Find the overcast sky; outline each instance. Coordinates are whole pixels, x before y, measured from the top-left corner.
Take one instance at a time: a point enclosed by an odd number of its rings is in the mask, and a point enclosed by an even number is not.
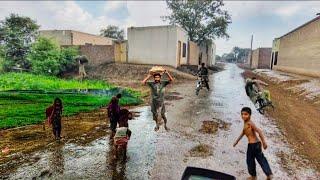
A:
[[[11,13],[17,13],[20,15],[28,16],[36,20],[39,25],[41,25],[41,29],[72,29],[95,34],[99,34],[100,29],[110,24],[117,25],[125,29],[131,26],[140,26],[163,25],[168,24],[159,17],[169,13],[165,1],[95,1],[91,2],[85,1],[0,1],[0,21]],[[216,39],[217,51],[219,55],[231,51],[232,47],[236,46],[243,47],[250,47],[250,42],[251,34],[254,34],[254,40],[253,47],[271,47],[273,38],[280,36],[314,18],[317,12],[320,12],[320,2],[316,1],[225,1],[224,9],[228,10],[232,17],[232,24],[228,27],[228,32],[230,36],[229,40],[221,39]]]

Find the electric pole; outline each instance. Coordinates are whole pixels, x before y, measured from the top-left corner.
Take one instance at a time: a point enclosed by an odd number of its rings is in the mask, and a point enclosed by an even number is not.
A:
[[[250,55],[250,69],[252,66],[252,53],[253,53],[252,49],[253,39],[253,34],[251,37],[251,42]]]

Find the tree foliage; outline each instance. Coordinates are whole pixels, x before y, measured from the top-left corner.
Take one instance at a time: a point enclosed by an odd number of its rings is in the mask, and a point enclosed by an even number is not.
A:
[[[105,29],[101,29],[100,32],[101,36],[113,38],[119,40],[123,40],[124,38],[124,30],[119,28],[118,26],[110,25],[108,25]]]
[[[53,75],[58,75],[64,72],[72,70],[77,66],[75,58],[78,54],[78,50],[75,48],[62,48],[61,50],[58,44],[52,40],[44,37],[39,37],[36,41],[32,46],[31,50],[28,56],[28,60],[30,61],[32,68],[32,72],[36,74]]]
[[[30,67],[30,65],[26,59],[26,57],[30,49],[32,41],[35,39],[38,28],[39,30],[39,25],[37,25],[35,21],[28,17],[20,16],[16,14],[11,14],[10,16],[5,18],[4,20],[0,22],[0,44],[4,44],[5,55],[5,59],[6,69],[9,70],[14,66],[19,66],[26,69]]]
[[[164,16],[163,19],[173,25],[178,25],[187,31],[190,40],[200,44],[208,40],[218,38],[228,38],[227,29],[229,23],[231,23],[231,18],[227,11],[221,9],[224,4],[222,0],[208,0],[204,1],[192,0],[182,1],[170,0],[166,0],[168,8],[173,12],[168,16]]]
[[[250,48],[242,48],[235,46],[237,47],[234,47],[230,53],[227,53],[223,54],[222,59],[229,62],[242,62],[242,63],[246,61],[250,53]]]

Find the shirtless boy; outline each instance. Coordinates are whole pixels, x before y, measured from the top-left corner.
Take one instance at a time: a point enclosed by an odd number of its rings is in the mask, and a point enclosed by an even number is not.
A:
[[[248,107],[244,107],[241,111],[241,116],[244,122],[244,126],[243,130],[241,134],[234,144],[233,147],[235,147],[245,134],[247,136],[249,144],[248,143],[247,154],[247,160],[246,158],[247,163],[248,171],[251,176],[250,179],[256,179],[256,168],[255,159],[257,160],[266,176],[267,176],[267,180],[272,178],[272,172],[269,165],[267,160],[264,155],[262,151],[261,145],[262,143],[263,148],[267,150],[267,145],[265,139],[265,138],[261,130],[255,126],[255,125],[251,120],[251,109]],[[259,138],[258,139],[256,132],[257,134],[258,132]]]

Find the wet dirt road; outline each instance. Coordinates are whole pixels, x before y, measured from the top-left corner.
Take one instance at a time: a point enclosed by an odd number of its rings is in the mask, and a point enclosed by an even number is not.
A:
[[[112,148],[107,137],[102,137],[82,146],[67,142],[57,147],[37,152],[30,156],[31,162],[23,164],[14,172],[10,174],[9,179],[118,179],[139,179],[179,180],[186,166],[194,166],[208,168],[229,173],[240,179],[246,179],[247,175],[245,157],[247,141],[244,137],[235,149],[231,146],[242,130],[243,125],[240,117],[240,109],[244,106],[248,106],[254,109],[253,105],[247,97],[244,90],[244,83],[241,74],[242,70],[231,64],[226,66],[224,71],[214,74],[210,78],[211,91],[201,90],[199,97],[195,96],[194,87],[195,82],[176,85],[171,87],[166,105],[168,121],[168,125],[171,130],[167,133],[162,126],[158,133],[153,131],[154,126],[149,107],[142,107],[132,110],[140,112],[140,116],[130,122],[130,128],[133,133],[128,148],[129,159],[124,163],[112,160]],[[263,129],[269,146],[265,153],[273,171],[275,179],[317,179],[319,173],[314,171],[303,158],[297,156],[272,120],[253,111],[253,118],[257,126]],[[257,165],[258,179],[265,179],[261,168]],[[203,122],[210,126],[210,132],[203,129]]]

